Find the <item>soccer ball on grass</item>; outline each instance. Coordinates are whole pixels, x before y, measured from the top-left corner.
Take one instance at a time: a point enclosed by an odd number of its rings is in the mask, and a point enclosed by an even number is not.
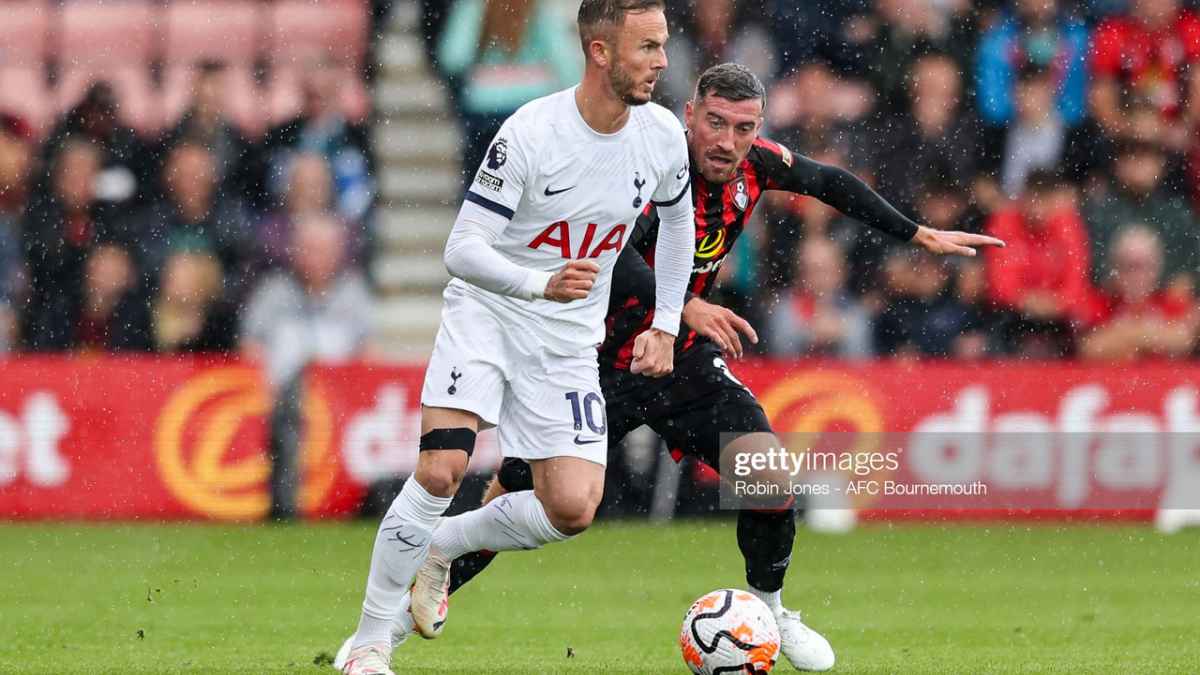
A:
[[[749,675],[766,675],[773,667],[780,651],[780,635],[773,614],[764,602],[749,592],[730,589],[721,589],[706,594],[693,603],[685,616],[680,635],[680,647],[686,664],[696,675],[718,675],[738,673]]]

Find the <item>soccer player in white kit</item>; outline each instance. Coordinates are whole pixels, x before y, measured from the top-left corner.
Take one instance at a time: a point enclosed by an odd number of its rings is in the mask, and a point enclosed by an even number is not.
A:
[[[421,442],[417,468],[383,518],[374,547],[361,616],[343,672],[354,675],[390,675],[391,625],[400,611],[421,613],[427,638],[438,633],[451,560],[470,551],[532,549],[569,538],[588,528],[601,497],[607,450],[605,407],[598,379],[597,346],[602,343],[612,269],[640,213],[653,200],[662,219],[657,247],[655,323],[635,347],[634,371],[661,377],[672,370],[674,342],[694,252],[694,232],[687,145],[682,127],[674,115],[649,101],[659,74],[668,65],[664,48],[668,35],[663,0],[582,0],[578,19],[587,68],[579,86],[527,103],[504,123],[469,189],[446,246],[445,263],[454,279],[447,285],[441,325],[423,384]],[[531,463],[535,489],[508,494],[474,511],[442,520],[465,472],[478,429],[497,426],[502,453]]]

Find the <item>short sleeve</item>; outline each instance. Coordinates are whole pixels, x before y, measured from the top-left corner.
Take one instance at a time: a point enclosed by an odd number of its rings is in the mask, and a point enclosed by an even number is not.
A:
[[[675,204],[687,194],[690,183],[689,158],[686,137],[680,129],[673,137],[674,141],[668,141],[669,145],[664,155],[669,158],[665,174],[659,184],[652,198],[653,203],[658,206],[671,206]]]
[[[467,193],[465,199],[497,214],[506,219],[511,219],[521,199],[527,180],[531,142],[528,126],[519,122],[519,112],[506,120],[492,141]]]

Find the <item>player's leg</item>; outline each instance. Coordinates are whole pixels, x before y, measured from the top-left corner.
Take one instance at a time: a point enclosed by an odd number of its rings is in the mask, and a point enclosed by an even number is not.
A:
[[[723,359],[713,348],[701,347],[677,360],[676,374],[679,384],[670,392],[672,412],[654,420],[652,425],[672,448],[697,457],[719,472],[721,452],[763,452],[780,446],[765,413],[751,392],[732,375]],[[783,508],[743,509],[738,513],[737,542],[744,559],[748,590],[763,600],[773,611],[780,629],[782,651],[792,664],[802,670],[827,670],[834,665],[834,654],[826,639],[804,625],[799,614],[785,608],[782,602],[782,591],[795,539],[795,514],[792,504]]]
[[[485,505],[506,493],[533,490],[533,479],[529,464],[523,460],[515,458],[506,458],[488,485],[481,504]],[[447,594],[452,594],[484,570],[496,558],[496,551],[486,549],[471,552],[454,559],[451,565],[450,581]]]
[[[393,623],[403,609],[414,577],[427,556],[435,527],[447,508],[465,472],[480,426],[496,424],[505,392],[504,352],[495,348],[502,329],[486,309],[448,296],[442,322],[427,369],[421,399],[423,404],[417,468],[389,508],[378,529],[372,553],[361,616],[343,672],[352,673],[391,672],[385,668],[390,661]]]
[[[605,424],[608,436],[608,449],[617,448],[628,433],[645,423],[649,413],[653,412],[659,387],[638,377],[629,387],[611,387],[609,382],[602,383],[605,399]],[[519,492],[523,490],[533,490],[533,472],[529,467],[529,462],[515,458],[505,458],[484,493],[484,504],[507,492]],[[496,558],[496,551],[481,550],[455,558],[450,567],[450,595],[472,580]]]
[[[466,469],[480,421],[473,412],[440,408],[422,408],[422,430],[417,468],[389,508],[379,527],[373,551],[362,613],[354,641],[355,648],[368,644],[390,643],[391,625],[417,570],[424,561],[435,525],[448,507]]]
[[[638,381],[633,386],[614,388],[606,381],[602,386],[606,400],[605,423],[607,429],[609,449],[616,448],[629,432],[643,424],[647,414],[653,410],[657,392],[643,381]],[[528,462],[517,458],[505,458],[485,491],[483,501],[484,505],[505,493],[517,492],[534,489],[532,471]],[[496,551],[482,550],[460,556],[452,562],[448,593],[452,594],[484,570],[495,559]]]
[[[532,466],[534,489],[506,494],[476,510],[443,520],[434,534],[430,554],[417,575],[413,590],[412,611],[418,631],[425,637],[436,637],[444,626],[451,561],[465,554],[485,549],[495,552],[530,549],[569,538],[589,526],[603,492],[604,467],[607,459],[607,431],[603,397],[599,394],[598,371],[594,354],[569,356],[546,353],[542,345],[530,345],[528,363],[516,369],[505,397],[498,426],[500,446],[506,456],[524,459]]]
[[[423,637],[437,637],[445,621],[451,561],[469,553],[487,550],[494,554],[504,551],[537,549],[548,543],[564,541],[586,529],[590,524],[603,492],[603,465],[572,457],[556,457],[531,461],[535,489],[503,494],[478,509],[447,519],[435,531],[430,553],[417,575],[413,589],[413,615],[417,629]]]
[[[482,504],[487,504],[510,491],[533,490],[532,474],[528,463],[519,459],[505,459],[501,467],[486,488]],[[447,595],[453,594],[456,590],[483,571],[495,557],[496,551],[482,550],[466,554],[455,559],[451,564],[450,582],[447,591]],[[393,650],[403,643],[416,629],[415,622],[409,609],[410,595],[406,595],[401,610],[392,623],[391,643]],[[332,666],[340,671],[347,659],[353,643],[353,635],[342,644]]]

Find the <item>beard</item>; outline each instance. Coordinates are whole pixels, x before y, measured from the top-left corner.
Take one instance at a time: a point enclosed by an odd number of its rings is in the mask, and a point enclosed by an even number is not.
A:
[[[638,106],[646,104],[650,101],[649,97],[642,99],[635,91],[637,84],[619,62],[614,62],[608,71],[609,82],[616,97],[628,106]]]

